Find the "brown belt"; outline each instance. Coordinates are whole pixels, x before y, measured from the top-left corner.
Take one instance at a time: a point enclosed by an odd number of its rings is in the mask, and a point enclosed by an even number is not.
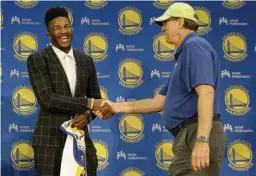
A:
[[[198,122],[198,118],[197,114],[191,118],[184,121],[178,125],[174,128],[172,129],[168,129],[168,130],[175,138],[179,133],[179,132],[189,125],[193,124]],[[220,121],[220,115],[218,114],[214,114],[213,119],[213,121]]]

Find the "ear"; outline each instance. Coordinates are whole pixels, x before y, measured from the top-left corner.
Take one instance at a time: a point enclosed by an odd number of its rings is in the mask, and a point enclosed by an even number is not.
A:
[[[51,40],[51,36],[49,32],[47,32],[47,36],[49,40]]]
[[[179,27],[182,28],[183,28],[184,22],[184,18],[179,18]]]

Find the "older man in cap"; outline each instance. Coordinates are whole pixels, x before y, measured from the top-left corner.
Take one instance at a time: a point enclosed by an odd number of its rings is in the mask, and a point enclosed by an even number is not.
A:
[[[163,109],[163,114],[165,126],[175,138],[173,145],[173,151],[175,156],[169,168],[168,176],[218,176],[220,171],[221,164],[226,144],[226,138],[220,118],[220,104],[219,100],[220,96],[219,90],[220,86],[220,62],[216,52],[210,43],[196,33],[198,26],[198,18],[193,8],[189,4],[178,2],[172,4],[163,15],[155,19],[156,24],[160,25],[165,35],[166,42],[175,45],[177,49],[175,56],[176,63],[169,79],[158,94],[153,99],[145,99],[137,101],[129,102],[114,103],[108,100],[104,102],[112,106],[114,112],[131,113],[148,113],[157,112]],[[107,119],[98,111],[96,114],[103,119]]]

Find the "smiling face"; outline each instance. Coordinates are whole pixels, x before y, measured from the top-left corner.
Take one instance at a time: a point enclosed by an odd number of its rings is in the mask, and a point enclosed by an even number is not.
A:
[[[48,26],[48,34],[47,32],[48,37],[52,42],[53,45],[59,49],[67,53],[70,49],[71,47],[71,43],[73,36],[72,30],[72,26],[69,19],[65,17],[57,17],[50,21],[49,25]]]

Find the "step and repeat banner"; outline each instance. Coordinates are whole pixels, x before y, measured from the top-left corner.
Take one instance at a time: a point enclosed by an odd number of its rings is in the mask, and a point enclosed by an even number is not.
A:
[[[59,5],[66,7],[73,25],[74,39],[72,44],[74,48],[91,56],[95,63],[102,96],[116,102],[136,100],[146,98],[154,97],[171,74],[175,63],[174,58],[175,46],[166,43],[160,27],[153,23],[154,18],[160,16],[173,1],[164,0],[141,2],[132,1],[110,2],[102,0],[82,1],[47,2],[32,0],[9,1],[1,2],[1,96],[1,140],[1,159],[2,165],[1,169],[4,176],[35,176],[34,153],[31,145],[31,141],[39,110],[39,105],[29,82],[26,61],[29,54],[44,48],[52,43],[47,39],[44,17],[46,10],[52,6]],[[221,171],[221,176],[231,175],[236,176],[255,176],[255,157],[254,153],[256,149],[255,129],[256,108],[255,104],[256,76],[255,16],[256,2],[234,1],[218,1],[214,2],[192,1],[187,2],[195,8],[199,18],[200,25],[198,33],[209,41],[218,52],[221,62],[221,97],[222,119],[228,140]],[[172,163],[173,155],[172,149],[173,138],[163,126],[163,120],[160,112],[152,114],[117,114],[110,119],[104,121],[97,119],[89,124],[90,134],[97,149],[99,176],[166,176],[168,167]]]

